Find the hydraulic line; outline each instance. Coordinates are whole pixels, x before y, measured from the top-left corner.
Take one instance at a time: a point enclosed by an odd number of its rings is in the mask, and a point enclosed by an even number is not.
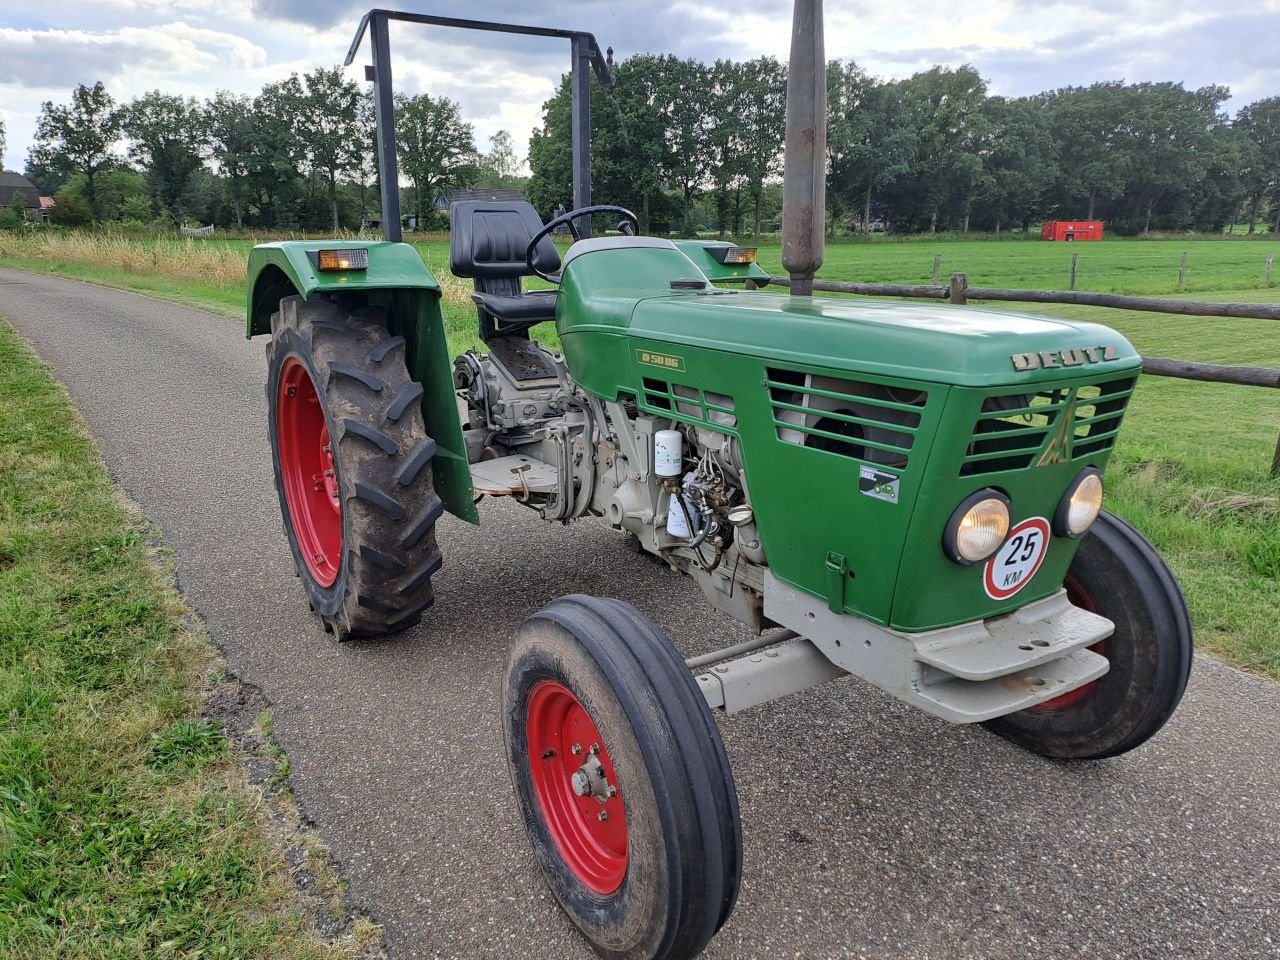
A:
[[[685,660],[686,666],[691,669],[697,669],[797,638],[800,634],[788,629],[777,633],[764,635],[738,644]]]

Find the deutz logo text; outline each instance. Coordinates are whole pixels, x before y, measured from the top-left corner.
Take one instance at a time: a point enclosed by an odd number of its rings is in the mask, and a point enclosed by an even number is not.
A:
[[[1011,359],[1016,370],[1027,371],[1044,368],[1072,367],[1119,359],[1115,345],[1108,344],[1103,346],[1012,354]]]

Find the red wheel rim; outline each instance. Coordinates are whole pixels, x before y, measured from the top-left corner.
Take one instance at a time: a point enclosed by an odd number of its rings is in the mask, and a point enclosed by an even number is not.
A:
[[[550,834],[563,860],[581,883],[596,894],[607,895],[617,890],[625,877],[628,861],[625,809],[610,756],[593,720],[572,692],[556,681],[541,681],[530,694],[526,728],[532,786]],[[582,796],[575,789],[575,773],[580,786],[591,785],[596,789]]]
[[[1060,696],[1037,705],[1031,709],[1046,710],[1057,710],[1073,706],[1088,698],[1096,688],[1099,681],[1093,680]],[[1099,613],[1096,603],[1091,595],[1084,588],[1074,576],[1068,574],[1063,583],[1072,604],[1095,614]],[[1087,649],[1104,656],[1105,639]]]
[[[292,529],[309,573],[321,587],[330,587],[337,577],[341,559],[342,537],[342,513],[335,468],[325,414],[311,377],[299,358],[289,357],[280,375],[276,407],[277,421],[277,444],[281,476]]]

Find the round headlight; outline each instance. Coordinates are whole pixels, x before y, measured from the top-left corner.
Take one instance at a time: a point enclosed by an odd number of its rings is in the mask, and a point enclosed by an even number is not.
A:
[[[1006,538],[1010,525],[1009,499],[1003,494],[993,489],[985,489],[970,495],[954,511],[944,532],[943,545],[948,558],[962,565],[974,565],[984,562],[998,550]]]
[[[1097,469],[1090,467],[1082,471],[1072,482],[1055,512],[1054,521],[1054,532],[1060,536],[1078,539],[1084,535],[1095,521],[1102,508],[1103,498],[1103,487],[1100,473]]]

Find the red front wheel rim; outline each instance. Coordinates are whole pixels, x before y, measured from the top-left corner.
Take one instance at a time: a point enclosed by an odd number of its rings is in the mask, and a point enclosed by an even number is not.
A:
[[[1074,706],[1087,699],[1097,688],[1099,680],[1093,680],[1071,691],[1037,705],[1032,709],[1043,710],[1058,710]],[[1069,573],[1063,582],[1070,602],[1076,606],[1093,613],[1100,615],[1097,605],[1091,594],[1084,588],[1076,578]],[[1100,655],[1104,655],[1106,640],[1090,646],[1089,650]]]
[[[297,357],[289,357],[280,375],[276,402],[277,444],[281,477],[291,526],[300,552],[311,576],[322,587],[330,587],[338,577],[342,548],[342,512],[335,467],[325,413],[309,372]]]
[[[574,694],[564,684],[544,679],[530,692],[526,727],[532,787],[551,838],[564,862],[583,885],[599,895],[610,895],[620,887],[626,875],[628,858],[625,809],[610,756],[596,725]]]

